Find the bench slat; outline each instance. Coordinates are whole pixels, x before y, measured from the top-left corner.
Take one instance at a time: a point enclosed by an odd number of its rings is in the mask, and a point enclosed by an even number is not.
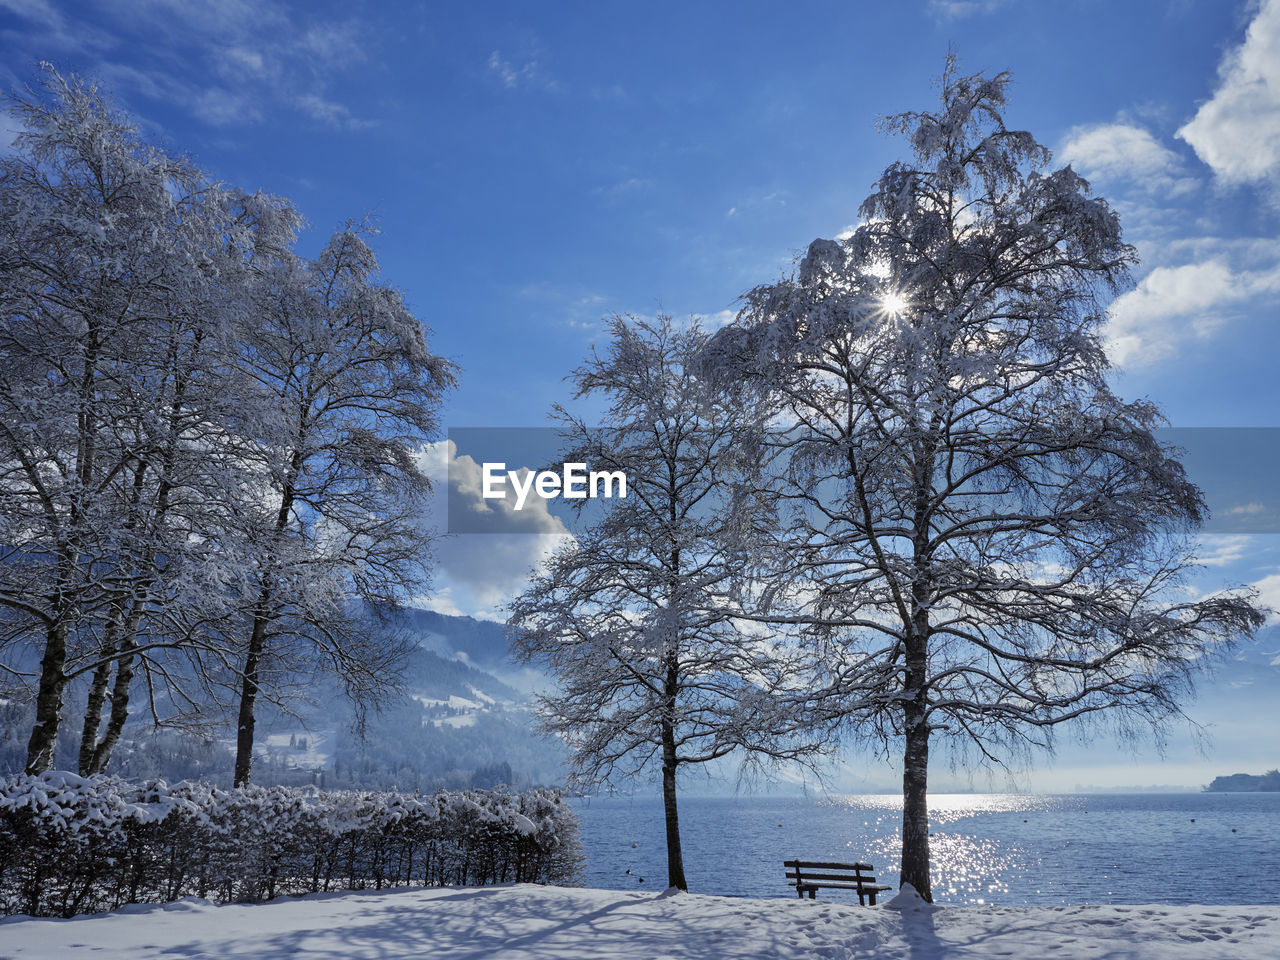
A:
[[[814,861],[785,860],[784,867],[798,867],[802,869],[808,869],[812,868],[825,869],[860,870],[873,871],[874,867],[869,864],[860,862],[856,863],[826,862]]]
[[[864,892],[874,890],[879,891],[883,891],[891,889],[889,885],[881,884],[828,883],[814,883],[802,882],[801,886],[805,888],[811,887],[818,888],[841,889]],[[788,886],[795,886],[794,882]]]
[[[803,882],[814,881],[832,881],[874,883],[876,878],[872,876],[845,874],[819,873],[803,873],[798,876],[789,872],[786,875],[789,880],[799,879]]]

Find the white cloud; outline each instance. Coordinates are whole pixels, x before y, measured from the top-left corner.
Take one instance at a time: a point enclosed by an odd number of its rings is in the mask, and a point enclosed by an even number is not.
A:
[[[348,129],[361,129],[376,125],[374,121],[358,119],[352,116],[350,111],[346,106],[315,94],[305,94],[295,99],[295,104],[301,111],[314,119],[333,127]]]
[[[1059,159],[1070,164],[1089,180],[1130,181],[1150,192],[1179,195],[1195,189],[1199,182],[1188,176],[1180,156],[1161,143],[1146,129],[1128,123],[1117,122],[1106,124],[1074,128],[1059,151]]]
[[[769,211],[775,207],[787,207],[789,192],[774,190],[768,193],[753,193],[743,197],[731,206],[726,212],[725,216],[729,218],[747,216]]]
[[[449,534],[436,543],[433,592],[421,602],[442,613],[463,614],[484,619],[502,619],[501,607],[527,585],[534,570],[557,549],[572,542],[572,537],[562,521],[547,510],[547,501],[533,496],[519,512],[514,509],[514,498],[484,500],[482,493],[482,468],[471,456],[459,455],[452,440],[433,444],[422,454],[421,463],[435,485],[430,525],[439,532],[447,529],[449,499],[453,499],[454,511],[467,510],[467,529],[483,532]]]
[[[629,195],[633,195],[647,191],[654,186],[654,181],[648,178],[638,177],[629,177],[610,185],[595,187],[592,192],[603,197],[609,201],[616,201]]]
[[[228,67],[252,75],[265,75],[267,64],[262,52],[243,46],[234,45],[223,51]]]
[[[297,106],[305,113],[315,119],[334,125],[341,125],[349,119],[350,114],[346,107],[327,100],[315,94],[306,94],[296,99]]]
[[[514,62],[503,56],[499,50],[493,50],[490,55],[487,64],[490,72],[508,89],[514,89],[522,87],[549,90],[558,89],[558,84],[544,72],[535,56],[526,57],[519,62]]]
[[[1187,236],[1171,239],[1142,252],[1144,262],[1155,257],[1161,258],[1163,264],[1220,259],[1226,259],[1238,269],[1265,270],[1280,263],[1280,240],[1274,237],[1246,236],[1235,237],[1209,236]]]
[[[258,105],[250,99],[231,90],[221,87],[211,87],[198,93],[193,92],[187,99],[188,104],[195,114],[207,123],[214,126],[230,126],[240,124],[259,122],[262,118],[262,113]]]
[[[0,0],[0,8],[15,9],[24,16],[5,36],[15,58],[38,59],[73,52],[76,70],[104,80],[110,93],[127,100],[132,95],[183,106],[209,125],[224,126],[264,122],[272,108],[285,107],[326,125],[347,129],[369,125],[353,118],[350,107],[334,102],[340,73],[366,57],[366,33],[358,22],[322,21],[303,27],[299,12],[275,0],[219,0],[213,3],[190,3],[183,0],[135,0],[127,6],[105,2],[65,19],[47,0]],[[152,65],[141,69],[124,62],[120,54],[136,45],[137,40],[126,41],[121,26],[127,22],[129,29],[145,36],[148,43],[165,54]]]
[[[1200,551],[1197,557],[1199,563],[1209,567],[1219,567],[1228,566],[1244,558],[1248,551],[1252,541],[1251,535],[1229,534],[1202,534],[1199,539]]]
[[[1234,311],[1255,297],[1276,295],[1280,290],[1280,264],[1259,270],[1236,270],[1221,258],[1209,261],[1154,269],[1136,287],[1116,299],[1110,310],[1110,319],[1105,331],[1106,349],[1113,363],[1121,366],[1138,367],[1151,365],[1176,353],[1188,342],[1208,340],[1230,319]]]
[[[1234,507],[1226,511],[1226,514],[1248,516],[1259,515],[1267,512],[1269,508],[1260,503],[1252,502],[1247,504]]]
[[[1235,296],[1236,289],[1230,269],[1220,261],[1172,267],[1159,267],[1146,276],[1135,289],[1124,294],[1113,303],[1106,332],[1107,353],[1116,365],[1141,366],[1151,364],[1174,353],[1182,342],[1194,336],[1205,337],[1220,323],[1222,306]]]
[[[1280,574],[1271,574],[1251,584],[1259,593],[1259,601],[1265,606],[1271,608],[1271,614],[1268,620],[1270,624],[1280,623]]]
[[[1228,53],[1219,67],[1220,83],[1214,94],[1178,132],[1224,183],[1280,181],[1280,0],[1265,0],[1247,30],[1244,43]]]
[[[31,21],[35,21],[45,27],[59,32],[63,29],[65,22],[60,13],[46,0],[0,0],[0,8]]]
[[[321,58],[330,66],[348,66],[359,62],[365,58],[364,50],[357,38],[359,33],[354,24],[349,22],[339,23],[331,22],[312,25],[302,36],[298,43],[299,48]]]
[[[488,66],[491,72],[497,76],[506,87],[515,88],[519,81],[519,74],[513,66],[501,57],[500,53],[496,50],[491,53],[488,62]]]
[[[928,11],[937,17],[945,19],[964,19],[975,15],[992,13],[1005,6],[1008,0],[929,0]]]
[[[730,309],[722,309],[722,310],[707,314],[693,313],[690,319],[700,323],[704,330],[713,332],[733,322],[737,315],[737,311]]]
[[[536,304],[537,316],[549,322],[595,333],[602,331],[610,317],[617,311],[607,308],[612,301],[610,297],[578,285],[557,285],[543,280],[523,286],[518,292],[521,297]]]

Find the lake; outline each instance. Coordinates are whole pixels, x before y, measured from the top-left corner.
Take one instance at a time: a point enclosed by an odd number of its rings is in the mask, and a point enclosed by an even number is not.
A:
[[[1116,795],[939,795],[930,797],[934,896],[936,902],[1014,905],[1163,903],[1168,904],[1280,904],[1280,794],[1272,793]],[[889,795],[788,797],[758,796],[681,798],[680,813],[686,875],[691,892],[761,898],[795,896],[785,885],[784,859],[866,861],[875,865],[877,880],[898,887],[901,798]],[[581,824],[588,886],[610,889],[661,889],[666,886],[665,843],[661,799],[653,796],[579,798],[572,802]],[[849,894],[820,890],[819,897],[843,901]]]

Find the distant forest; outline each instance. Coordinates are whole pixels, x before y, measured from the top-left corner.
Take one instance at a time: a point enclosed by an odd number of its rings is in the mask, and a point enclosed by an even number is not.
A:
[[[1227,776],[1219,776],[1206,788],[1206,792],[1280,792],[1280,770],[1274,769],[1262,775],[1255,775],[1240,773]]]

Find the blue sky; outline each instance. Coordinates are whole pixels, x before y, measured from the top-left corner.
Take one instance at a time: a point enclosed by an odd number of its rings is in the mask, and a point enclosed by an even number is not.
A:
[[[230,182],[291,196],[313,226],[303,244],[313,251],[346,219],[372,215],[383,231],[376,245],[387,276],[434,329],[433,347],[461,364],[462,384],[443,412],[447,427],[536,425],[567,392],[561,378],[582,358],[610,313],[700,315],[721,323],[747,288],[779,278],[810,241],[848,229],[871,184],[904,145],[876,131],[877,115],[932,106],[944,56],[952,48],[965,71],[1013,71],[1009,124],[1029,129],[1115,203],[1143,261],[1136,288],[1115,303],[1109,335],[1121,395],[1153,397],[1178,427],[1279,426],[1280,178],[1280,1],[917,0],[899,3],[505,3],[442,4],[241,2],[0,0],[0,85],[28,83],[39,59],[95,78],[158,139]],[[461,538],[442,549],[437,606],[488,616],[563,527],[550,513],[520,527],[543,536]],[[1280,607],[1280,552],[1275,534],[1206,535],[1204,591],[1232,582],[1256,583]],[[1244,517],[1278,506],[1252,499],[1215,505]]]

